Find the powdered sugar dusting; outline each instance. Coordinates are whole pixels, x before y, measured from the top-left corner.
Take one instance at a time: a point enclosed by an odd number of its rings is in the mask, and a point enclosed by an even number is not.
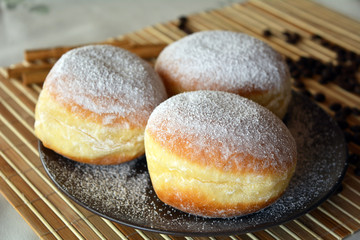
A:
[[[296,149],[295,142],[285,125],[273,114],[268,110],[252,101],[231,93],[216,91],[196,91],[179,94],[170,98],[158,106],[150,116],[146,129],[155,140],[170,148],[168,150],[181,155],[181,152],[192,152],[196,160],[201,159],[209,161],[196,155],[202,153],[210,159],[214,153],[220,152],[221,158],[214,163],[225,169],[232,169],[234,163],[238,169],[246,168],[260,171],[270,169],[276,172],[286,171],[296,160]],[[233,156],[253,156],[260,161],[251,161],[246,167],[241,159]],[[185,144],[184,148],[179,150],[176,143],[179,141]],[[191,141],[183,140],[190,136]]]
[[[269,46],[260,40],[245,34],[228,31],[218,30],[213,31],[206,31],[194,33],[171,44],[162,51],[158,58],[155,68],[161,72],[163,68],[170,75],[172,79],[178,79],[183,89],[194,90],[219,90],[237,93],[241,88],[242,92],[272,90],[276,95],[284,89],[284,85],[289,85],[289,75],[286,64],[283,61],[281,56]]]
[[[50,92],[56,94],[57,100],[67,103],[74,103],[82,108],[97,114],[115,114],[116,117],[125,117],[139,110],[150,113],[154,107],[166,98],[165,89],[159,77],[148,63],[137,56],[121,48],[105,45],[96,45],[78,48],[70,51],[63,55],[56,63],[50,72],[44,85]],[[110,122],[114,116],[107,116],[105,124]]]
[[[110,218],[115,221],[150,230],[181,234],[188,236],[193,235],[206,236],[238,234],[258,230],[288,221],[306,212],[320,203],[330,194],[341,180],[345,170],[347,149],[342,133],[335,122],[311,101],[298,94],[294,93],[285,122],[295,139],[298,151],[298,164],[294,175],[287,190],[280,199],[269,207],[250,215],[228,219],[215,219],[198,217],[181,212],[162,203],[154,194],[146,167],[146,159],[141,159],[131,162],[114,166],[97,166],[87,165],[72,161],[58,155],[40,145],[40,155],[46,169],[51,177],[63,190],[87,207]]]

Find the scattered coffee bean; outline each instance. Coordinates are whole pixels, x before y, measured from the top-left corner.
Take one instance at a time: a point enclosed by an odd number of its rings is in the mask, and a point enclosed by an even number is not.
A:
[[[179,16],[179,21],[178,28],[182,30],[186,27],[186,24],[188,20],[186,16],[181,16],[180,18]]]
[[[285,37],[285,41],[291,44],[297,44],[301,39],[302,38],[300,34],[295,32],[285,31],[282,33]]]
[[[339,110],[341,111],[337,111],[334,116],[334,119],[337,121],[346,121],[346,117],[343,112],[344,111]]]
[[[303,72],[303,77],[308,78],[312,78],[314,75],[314,71],[313,73],[312,69],[305,69]]]
[[[299,81],[295,81],[293,85],[295,85],[293,86],[299,89],[305,89],[305,84],[303,82]]]
[[[351,164],[355,165],[359,163],[360,163],[360,156],[354,153],[350,153],[352,154],[349,154],[348,158],[348,162]]]
[[[332,47],[332,44],[328,41],[324,39],[321,39],[320,42],[321,45],[325,47],[330,48]]]
[[[297,71],[291,71],[291,76],[295,79],[300,79],[302,77],[302,73],[301,72],[296,70]]]
[[[193,32],[189,30],[187,26],[188,20],[189,19],[185,16],[181,16],[180,18],[179,16],[179,21],[178,28],[188,34],[190,34]]]
[[[360,85],[357,85],[354,89],[354,93],[360,95]]]
[[[360,109],[356,108],[352,108],[352,111],[353,115],[358,116],[360,116]]]
[[[337,60],[341,62],[346,62],[347,58],[346,55],[346,51],[344,49],[340,48],[336,50],[337,54]]]
[[[346,55],[347,59],[351,61],[355,61],[357,57],[357,54],[355,52],[351,51],[347,51]]]
[[[286,37],[292,36],[291,35],[291,33],[290,32],[286,30],[287,31],[282,32],[282,34]]]
[[[306,89],[302,90],[301,92],[304,96],[311,97],[312,97],[312,95],[310,91]]]
[[[329,83],[330,81],[330,79],[326,77],[320,77],[318,82],[321,84],[324,84],[322,85]]]
[[[341,130],[342,129],[343,130],[348,128],[349,127],[349,123],[348,125],[347,121],[343,120],[338,120],[337,123]]]
[[[354,133],[360,133],[360,125],[353,125],[355,126],[351,126],[349,129]]]
[[[336,112],[340,110],[341,110],[342,106],[340,103],[334,103],[329,106],[329,107],[332,111]]]
[[[271,37],[273,35],[271,31],[269,29],[265,29],[262,34],[264,37]]]
[[[350,107],[347,106],[342,109],[343,113],[345,116],[346,117],[350,115],[351,113],[352,115],[353,109]]]
[[[343,132],[345,139],[345,140],[347,143],[351,142],[352,138],[352,134],[349,132],[345,131]]]
[[[351,139],[354,144],[355,142],[355,144],[360,146],[360,133],[355,133],[354,135],[353,133],[352,139]]]
[[[360,167],[359,166],[354,169],[354,173],[356,176],[360,176]]]
[[[356,80],[357,78],[356,76],[360,66],[360,55],[353,51],[347,49],[339,45],[333,43],[314,33],[310,39],[319,43],[323,46],[332,50],[336,52],[336,56],[337,64],[328,63],[324,69],[319,68],[314,71],[316,75],[320,75],[318,82],[322,84],[326,84],[333,81],[342,88],[350,92],[360,95],[360,82]]]
[[[323,39],[320,35],[316,34],[313,34],[311,37],[312,40],[322,40]]]
[[[286,56],[285,61],[288,65],[294,63],[294,60],[292,58],[288,57],[287,58]]]
[[[302,56],[301,56],[297,62],[298,66],[300,67],[307,68],[311,66],[311,58],[306,57]]]
[[[340,109],[341,110],[336,111],[334,116],[335,120],[339,121],[344,120],[342,121],[346,121],[347,117],[353,112],[348,110],[352,108],[346,107],[344,107]]]
[[[296,42],[300,41],[302,37],[301,36],[300,34],[295,32],[294,34],[293,32],[293,37]]]
[[[326,99],[325,95],[322,93],[316,93],[314,96],[315,101],[320,102],[324,102]]]
[[[314,34],[311,39],[317,42],[323,46],[328,48],[335,52],[337,62],[323,62],[317,58],[301,56],[297,61],[290,58],[286,58],[286,62],[289,68],[290,74],[294,80],[293,85],[296,88],[305,96],[312,97],[315,101],[320,102],[326,101],[326,96],[322,93],[317,93],[312,96],[312,94],[308,89],[307,90],[302,78],[312,78],[322,84],[333,83],[346,90],[355,94],[360,94],[360,81],[358,80],[358,76],[360,65],[360,54],[348,50],[323,38],[321,35]],[[360,146],[360,125],[351,126],[348,121],[348,116],[352,114],[356,116],[360,116],[360,108],[343,107],[340,103],[335,102],[328,107],[335,113],[334,118],[339,126],[343,131],[345,139],[347,143],[351,142]],[[293,44],[300,40],[295,38],[301,37],[289,31],[284,31],[283,35],[286,41]],[[352,154],[349,158],[351,162],[360,162],[359,155]],[[358,163],[357,172],[360,177],[360,163]]]

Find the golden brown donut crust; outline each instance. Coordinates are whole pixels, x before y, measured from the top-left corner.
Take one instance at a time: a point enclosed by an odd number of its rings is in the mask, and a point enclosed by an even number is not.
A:
[[[287,187],[296,167],[296,147],[295,142],[285,125],[274,115],[270,111],[251,101],[236,95],[223,92],[201,91],[179,94],[169,99],[155,109],[148,122],[145,132],[145,146],[149,172],[154,189],[159,198],[166,203],[183,211],[197,215],[211,217],[230,217],[248,214],[259,210],[271,204],[281,196]],[[220,110],[227,107],[226,111]]]
[[[107,165],[112,164],[116,164],[129,161],[144,154],[143,139],[143,135],[144,127],[138,127],[134,126],[127,129],[122,129],[118,126],[125,124],[126,119],[118,121],[106,126],[102,124],[103,119],[99,116],[80,108],[72,108],[72,104],[63,105],[57,101],[55,97],[48,92],[45,87],[41,93],[36,107],[35,116],[36,120],[35,125],[35,134],[42,142],[44,146],[70,159],[85,163]],[[74,111],[70,109],[78,109],[78,111]]]
[[[144,154],[143,134],[148,118],[155,107],[167,98],[165,88],[160,78],[149,64],[137,56],[125,50],[116,47],[104,45],[96,45],[78,48],[68,52],[61,57],[51,70],[46,79],[35,110],[35,133],[45,146],[73,160],[93,164],[117,164],[134,159]]]
[[[245,34],[227,31],[216,30],[214,31],[204,31],[193,34],[176,41],[165,48],[158,57],[155,65],[155,69],[161,77],[170,96],[187,91],[207,90],[224,91],[234,93],[250,99],[267,108],[281,118],[285,115],[291,96],[291,88],[290,75],[286,64],[282,56],[265,43],[255,38]]]
[[[265,208],[275,202],[281,195],[280,194],[260,203],[259,202],[251,203],[242,203],[230,204],[232,203],[224,204],[217,202],[207,201],[207,194],[199,194],[199,191],[195,190],[181,189],[158,189],[156,193],[162,201],[167,203],[172,206],[180,206],[178,209],[189,213],[189,209],[186,207],[180,207],[183,206],[192,206],[191,210],[192,214],[208,217],[209,216],[217,218],[231,217],[235,217],[241,215],[245,215],[253,213],[261,209]],[[194,206],[194,202],[201,203],[203,204]],[[176,191],[179,194],[175,194]]]

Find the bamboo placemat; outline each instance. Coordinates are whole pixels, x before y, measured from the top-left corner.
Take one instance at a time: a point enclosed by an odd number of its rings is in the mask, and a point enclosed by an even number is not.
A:
[[[359,69],[360,41],[360,23],[310,1],[304,0],[293,1],[287,0],[251,0],[244,3],[194,14],[169,22],[156,24],[126,35],[113,38],[103,42],[127,48],[153,63],[158,53],[168,44],[193,32],[214,29],[223,29],[242,32],[255,36],[268,43],[287,58],[294,77],[294,89],[303,92],[316,100],[322,108],[334,117],[339,117],[335,111],[341,103],[344,115],[339,123],[346,133],[351,161],[340,191],[317,208],[293,221],[261,231],[235,236],[209,237],[178,237],[159,234],[135,229],[111,222],[84,209],[62,194],[48,178],[40,161],[37,146],[38,142],[33,133],[34,110],[41,87],[41,84],[50,68],[61,54],[76,46],[26,51],[24,62],[1,68],[0,81],[0,191],[42,239],[48,239],[340,239],[352,234],[360,229],[360,177],[354,173],[360,171],[359,164],[356,157],[360,155],[359,130],[360,120],[358,108],[360,107]],[[308,68],[299,67],[300,62],[308,61],[313,57],[324,63],[336,65],[341,64],[348,66],[344,71],[353,79],[339,79],[325,80],[316,73],[307,73]]]

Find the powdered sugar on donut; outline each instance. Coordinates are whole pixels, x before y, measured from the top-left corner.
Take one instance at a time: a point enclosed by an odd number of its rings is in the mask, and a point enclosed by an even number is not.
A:
[[[190,151],[196,159],[199,154],[207,157],[199,160],[206,164],[209,159],[213,159],[214,152],[221,157],[215,161],[223,170],[237,168],[242,168],[260,171],[267,169],[277,172],[283,172],[296,161],[296,146],[293,138],[284,123],[268,110],[252,101],[231,93],[216,91],[195,91],[179,94],[167,100],[158,106],[150,116],[146,131],[163,146],[167,147],[169,151],[180,153]],[[179,138],[183,148],[179,150],[175,142],[179,142]],[[247,163],[242,162],[243,158],[237,156],[247,156]],[[249,161],[248,156],[252,156],[256,159]],[[192,140],[186,143],[186,139]]]
[[[79,106],[96,114],[105,114],[106,123],[110,123],[115,117],[125,117],[137,111],[141,110],[150,115],[153,108],[166,98],[166,94],[165,89],[159,77],[154,71],[150,65],[137,56],[121,48],[105,45],[93,45],[79,48],[69,51],[60,58],[49,73],[44,86],[50,92],[56,95],[57,99],[65,104],[70,103],[75,103],[74,109]]]
[[[286,65],[283,61],[281,56],[268,45],[258,39],[245,34],[228,31],[217,30],[215,31],[205,31],[192,34],[171,44],[162,51],[156,64],[156,69],[159,71],[165,70],[171,79],[177,79],[183,89],[192,90],[219,90],[236,93],[241,89],[241,92],[245,93],[253,91],[267,91],[271,89],[276,95],[284,88],[284,84],[288,85],[289,75]]]

